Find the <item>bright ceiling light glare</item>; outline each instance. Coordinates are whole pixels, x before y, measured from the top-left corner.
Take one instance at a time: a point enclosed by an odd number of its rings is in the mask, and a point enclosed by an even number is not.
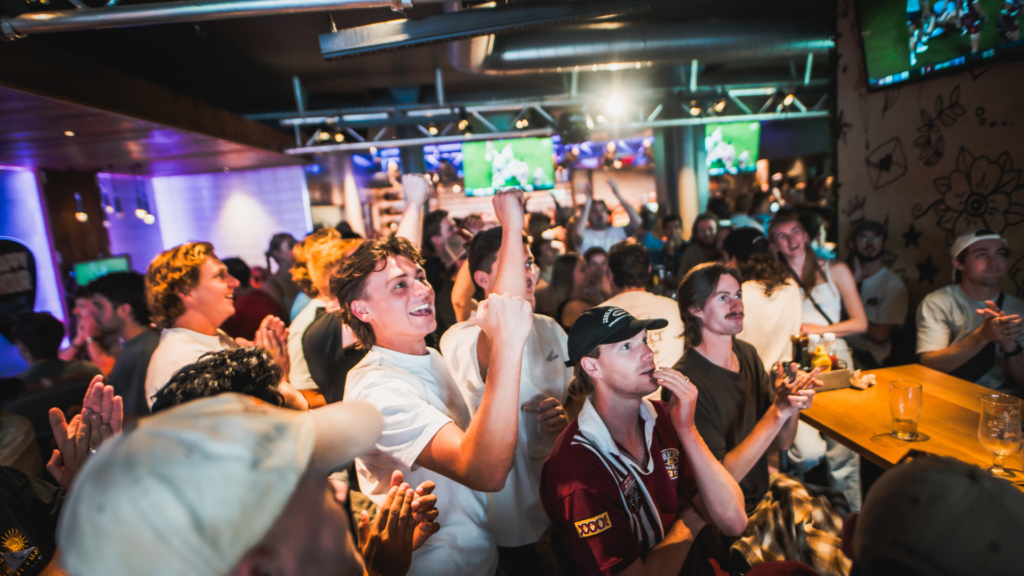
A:
[[[608,100],[606,104],[606,111],[611,115],[617,115],[621,113],[625,106],[623,99],[617,95],[612,95]]]
[[[377,148],[373,146],[372,145],[369,149],[370,153],[372,154],[376,154],[377,152]]]
[[[642,65],[642,63],[640,62],[636,62],[635,64],[635,68],[637,69],[641,69]]]
[[[435,135],[439,132],[438,131],[437,127],[433,126],[428,127],[428,131],[431,135]]]
[[[454,193],[461,193],[462,190],[460,185],[456,184],[454,185],[453,185],[452,189]]]
[[[525,128],[529,126],[529,124],[528,120],[524,118],[522,121],[522,125],[524,129]]]
[[[461,130],[466,130],[466,129],[469,125],[469,123],[467,119],[461,119],[458,125],[458,129]]]
[[[724,110],[726,106],[726,102],[723,98],[715,103],[713,107],[716,113],[722,113]]]
[[[690,115],[695,117],[700,115],[702,111],[700,107],[696,101],[691,103],[689,110]]]
[[[792,94],[788,94],[785,98],[783,102],[784,106],[788,106],[792,104],[795,98],[796,97]]]
[[[64,131],[64,135],[68,137],[73,137],[77,134],[73,131],[72,131],[68,130],[70,131]]]
[[[116,211],[115,210],[114,206],[110,205],[106,205],[104,209],[108,214],[112,214]]]
[[[320,131],[317,135],[317,140],[321,142],[325,142],[331,138],[331,134],[326,131]]]
[[[603,124],[607,121],[606,120],[605,116],[602,115],[598,115],[596,119],[599,124]]]
[[[88,215],[84,212],[76,212],[75,215],[76,220],[83,223],[87,221],[88,221]]]
[[[339,143],[344,142],[345,138],[344,134],[340,132],[334,134],[334,138],[335,142]]]
[[[145,224],[150,225],[154,224],[155,222],[155,216],[151,214],[147,214],[143,220]]]
[[[140,207],[135,210],[135,214],[138,219],[144,219],[148,213],[146,210]]]

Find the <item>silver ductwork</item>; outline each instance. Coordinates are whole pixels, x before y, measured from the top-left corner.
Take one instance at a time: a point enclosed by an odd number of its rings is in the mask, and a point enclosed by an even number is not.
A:
[[[711,64],[805,56],[810,52],[826,52],[835,45],[828,31],[816,25],[788,20],[758,22],[713,20],[667,25],[620,23],[596,23],[501,36],[486,36],[453,42],[448,45],[451,64],[462,71],[492,75],[550,73],[561,72],[576,66],[625,67],[637,64],[699,61],[703,64]]]
[[[185,1],[83,9],[30,12],[14,17],[3,17],[0,23],[4,36],[9,39],[35,34],[189,22],[196,22],[259,16],[367,8],[391,8],[395,10],[409,9],[413,6],[412,0],[190,0]],[[442,0],[416,0],[415,4],[438,3]]]

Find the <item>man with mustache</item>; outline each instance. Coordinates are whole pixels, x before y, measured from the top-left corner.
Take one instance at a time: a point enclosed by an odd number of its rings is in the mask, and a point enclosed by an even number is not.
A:
[[[433,480],[437,499],[449,503],[436,519],[441,529],[414,554],[410,575],[493,575],[499,563],[495,541],[489,530],[486,492],[501,491],[513,465],[518,435],[521,370],[524,348],[532,326],[530,304],[518,296],[493,293],[480,303],[475,321],[490,340],[486,383],[474,415],[438,351],[427,348],[424,338],[436,329],[434,290],[426,280],[421,252],[403,237],[368,240],[347,257],[331,281],[331,293],[339,301],[341,319],[348,324],[367,354],[348,374],[343,404],[355,400],[370,403],[384,415],[384,432],[370,451],[355,460],[360,489],[380,507],[387,496],[392,472],[397,469],[412,486]],[[513,249],[503,252],[500,271],[525,268],[524,251],[519,247],[522,224],[521,205],[518,226],[506,221],[503,242]]]
[[[689,376],[698,392],[694,424],[711,451],[743,489],[748,525],[740,538],[729,542],[731,558],[743,558],[751,567],[766,561],[798,560],[813,567],[820,575],[846,575],[850,564],[840,553],[842,517],[822,498],[816,498],[798,481],[783,474],[769,475],[768,453],[788,449],[795,436],[799,412],[811,406],[817,370],[787,378],[781,366],[772,380],[753,346],[733,337],[742,331],[744,314],[740,275],[735,269],[716,263],[704,263],[689,272],[678,288],[677,301],[685,328],[686,350],[674,369]]]
[[[498,545],[499,561],[505,574],[522,574],[544,570],[535,544],[549,524],[539,498],[540,478],[544,458],[531,455],[528,428],[540,426],[552,439],[569,424],[566,409],[571,372],[564,364],[567,354],[567,335],[554,319],[534,313],[523,357],[518,403],[525,408],[520,410],[515,462],[505,487],[499,492],[488,495],[488,514],[492,532]],[[486,297],[493,293],[507,293],[521,296],[532,305],[539,272],[529,248],[529,237],[522,232],[525,197],[521,191],[515,190],[496,195],[492,203],[502,225],[479,233],[467,244],[469,270],[475,286]],[[480,406],[490,363],[491,338],[473,319],[451,326],[441,339],[441,351],[473,414]],[[522,259],[513,264],[509,261],[518,255],[511,252],[520,252]],[[538,402],[532,412],[525,409],[530,402]]]
[[[854,229],[852,242],[853,246],[852,270],[868,321],[867,333],[848,335],[846,340],[859,364],[867,368],[878,368],[891,354],[890,336],[892,329],[903,326],[906,319],[908,302],[908,292],[903,280],[883,264],[882,257],[888,247],[887,230],[881,223],[873,221],[863,221]]]
[[[663,329],[669,324],[663,319],[638,320],[621,307],[603,306],[585,311],[573,326],[568,341],[569,356],[565,364],[574,368],[573,393],[588,397],[579,416],[559,437],[543,469],[541,496],[558,541],[580,574],[620,574],[630,576],[649,574],[716,574],[705,552],[694,548],[695,539],[705,525],[712,524],[727,535],[740,535],[747,524],[741,489],[704,442],[693,421],[698,391],[679,371],[655,365],[654,354],[647,344],[648,331]],[[667,403],[646,398],[661,386],[674,393]]]

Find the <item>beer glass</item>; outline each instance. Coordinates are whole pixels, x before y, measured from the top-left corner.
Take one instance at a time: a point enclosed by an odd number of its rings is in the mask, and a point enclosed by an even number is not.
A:
[[[546,459],[550,452],[556,439],[555,435],[548,431],[538,419],[541,410],[540,403],[549,397],[542,395],[536,395],[529,401],[522,404],[521,408],[526,413],[525,422],[528,454],[530,458],[540,460]]]
[[[893,422],[893,436],[900,440],[907,441],[912,441],[918,438],[917,430],[921,412],[923,399],[922,387],[920,383],[907,380],[898,380],[890,382],[890,405]]]
[[[1012,478],[1017,476],[1011,471],[1004,468],[1004,458],[1019,449],[1021,442],[1021,400],[1011,396],[996,394],[981,396],[982,408],[978,432],[980,443],[994,455],[993,466],[987,471],[994,476],[1004,478]]]

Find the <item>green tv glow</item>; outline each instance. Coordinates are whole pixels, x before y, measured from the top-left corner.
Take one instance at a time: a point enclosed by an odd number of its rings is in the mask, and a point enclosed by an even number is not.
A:
[[[467,195],[482,196],[494,194],[498,188],[506,186],[517,186],[526,191],[553,189],[555,170],[553,155],[553,146],[550,138],[521,138],[505,140],[470,142],[463,143],[463,159],[464,185]]]

